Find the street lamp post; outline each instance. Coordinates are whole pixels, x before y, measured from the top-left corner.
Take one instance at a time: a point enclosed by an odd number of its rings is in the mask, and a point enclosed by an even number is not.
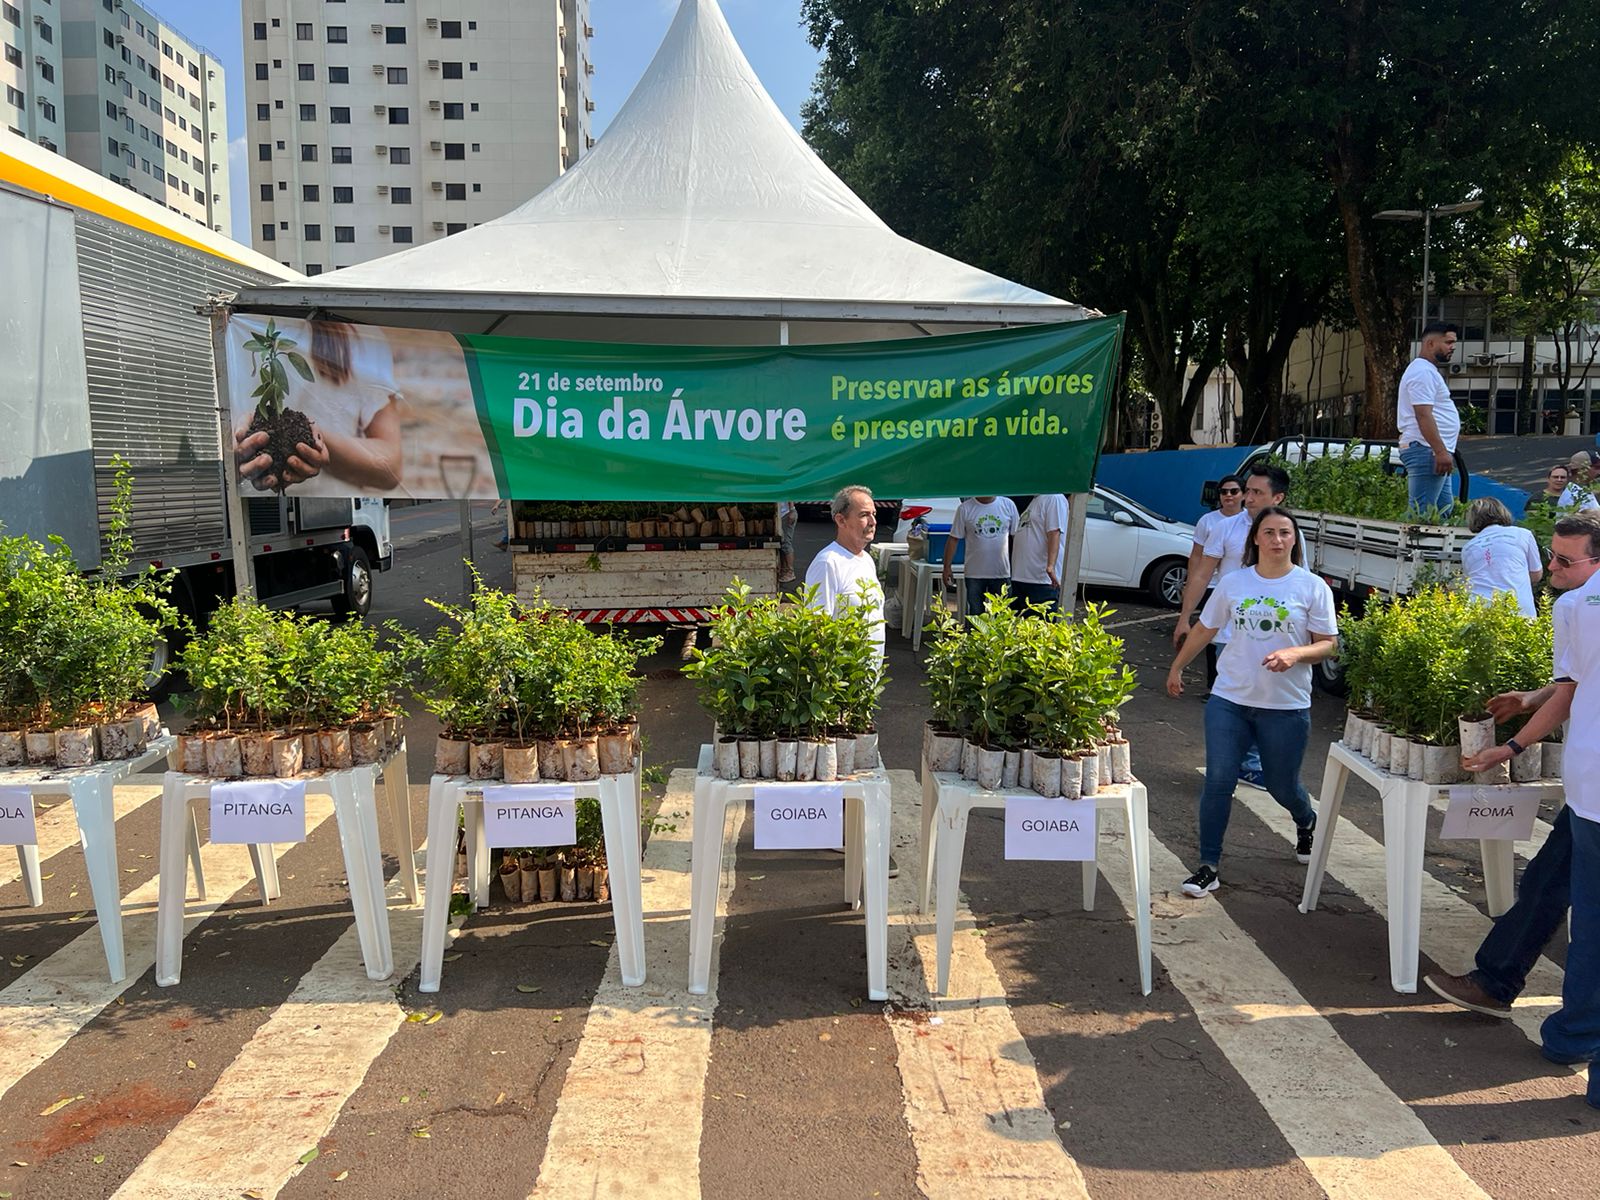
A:
[[[1418,332],[1419,340],[1422,328],[1427,324],[1427,308],[1429,285],[1429,262],[1431,239],[1431,221],[1435,216],[1458,215],[1472,212],[1482,207],[1484,200],[1479,199],[1465,201],[1418,210],[1384,210],[1375,214],[1375,219],[1393,221],[1408,221],[1421,220],[1424,224],[1424,253],[1422,273],[1421,310]]]

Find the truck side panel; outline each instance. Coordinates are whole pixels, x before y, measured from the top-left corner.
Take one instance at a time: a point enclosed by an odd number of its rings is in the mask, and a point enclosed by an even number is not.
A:
[[[81,565],[98,565],[100,546],[92,498],[94,485],[89,400],[86,383],[73,214],[68,209],[0,189],[0,273],[8,282],[7,302],[0,309],[0,430],[0,521],[7,534],[44,538],[53,533],[64,537]]]

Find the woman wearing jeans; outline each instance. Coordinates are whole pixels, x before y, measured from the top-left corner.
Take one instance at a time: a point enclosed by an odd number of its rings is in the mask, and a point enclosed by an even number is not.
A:
[[[1333,654],[1337,629],[1332,593],[1325,582],[1301,566],[1300,535],[1294,518],[1283,507],[1271,506],[1259,511],[1251,527],[1241,568],[1223,577],[1173,660],[1167,682],[1167,693],[1175,698],[1183,693],[1182,672],[1227,621],[1232,635],[1219,657],[1217,678],[1205,709],[1207,775],[1199,807],[1199,868],[1181,885],[1185,895],[1200,897],[1219,888],[1218,868],[1241,758],[1253,741],[1260,748],[1265,789],[1292,815],[1299,831],[1295,854],[1301,863],[1309,862],[1316,815],[1297,785],[1308,736],[1313,663]]]

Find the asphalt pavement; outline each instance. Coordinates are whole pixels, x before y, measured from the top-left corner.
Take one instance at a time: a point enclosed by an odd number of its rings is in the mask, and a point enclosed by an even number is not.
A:
[[[890,1197],[1497,1196],[1580,1193],[1600,1150],[1600,1113],[1582,1103],[1583,1077],[1538,1057],[1537,1024],[1560,988],[1561,938],[1536,968],[1515,1022],[1473,1017],[1390,987],[1381,801],[1359,781],[1349,787],[1320,908],[1297,912],[1303,880],[1287,816],[1262,793],[1240,786],[1217,894],[1190,902],[1176,888],[1194,858],[1205,710],[1200,694],[1165,697],[1172,617],[1133,594],[1103,592],[1141,685],[1123,713],[1135,770],[1149,789],[1155,988],[1140,996],[1121,821],[1105,821],[1097,899],[1086,912],[1076,865],[1004,860],[999,814],[978,810],[968,820],[951,996],[931,997],[932,919],[914,913],[919,793],[914,773],[926,707],[918,653],[891,632],[880,742],[894,788],[897,879],[891,881],[890,1003],[867,1001],[862,915],[844,905],[837,854],[756,852],[741,814],[731,818],[710,995],[685,992],[690,769],[710,727],[680,669],[690,631],[672,631],[643,668],[648,810],[657,820],[643,862],[650,978],[640,990],[620,987],[609,908],[591,904],[508,906],[498,894],[451,937],[439,993],[417,990],[418,914],[393,892],[398,859],[384,816],[397,977],[373,984],[360,971],[336,822],[323,807],[305,843],[278,848],[283,897],[263,907],[239,847],[207,847],[207,902],[191,886],[182,982],[161,989],[150,966],[160,779],[149,774],[118,790],[117,840],[133,976],[108,984],[69,804],[41,814],[45,904],[29,908],[16,867],[0,869],[0,1192],[18,1197],[764,1197]],[[395,510],[396,568],[376,579],[373,617],[429,629],[441,618],[426,599],[460,600],[463,552],[454,505]],[[1439,840],[1433,819],[1425,851],[1422,969],[1463,970],[1488,920],[1476,845]],[[1474,439],[1473,470],[1542,472],[1559,439]],[[435,725],[416,707],[407,722],[412,830],[421,843]],[[1318,695],[1303,778],[1317,796],[1343,706]],[[498,522],[475,510],[475,561],[490,584],[509,584],[510,556],[492,548]],[[802,565],[829,537],[828,526],[806,523],[798,531]]]

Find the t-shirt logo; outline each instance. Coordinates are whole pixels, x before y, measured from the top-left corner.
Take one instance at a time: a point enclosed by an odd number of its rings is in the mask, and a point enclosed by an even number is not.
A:
[[[1004,523],[999,517],[992,514],[985,514],[977,517],[973,523],[974,535],[982,537],[997,537],[1003,532]]]
[[[1291,613],[1286,606],[1273,597],[1256,597],[1242,599],[1236,607],[1233,624],[1235,629],[1262,639],[1288,627]]]

